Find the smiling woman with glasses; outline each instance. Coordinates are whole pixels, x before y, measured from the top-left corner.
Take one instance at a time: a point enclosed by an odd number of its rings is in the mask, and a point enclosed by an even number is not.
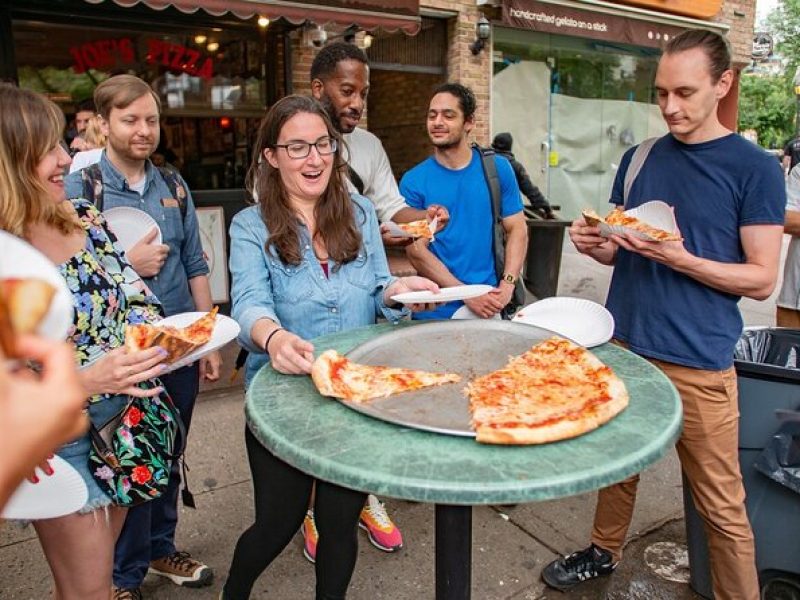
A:
[[[343,173],[346,168],[338,149],[342,141],[321,104],[309,96],[288,96],[272,106],[261,124],[247,184],[258,204],[236,214],[231,226],[232,315],[241,326],[240,343],[249,350],[245,380],[246,387],[257,370],[270,361],[274,369],[286,374],[308,375],[314,358],[314,347],[308,340],[329,333],[374,324],[379,316],[395,323],[408,312],[390,301],[392,295],[411,290],[439,290],[434,283],[421,277],[393,278],[389,272],[375,209],[367,197],[348,193]],[[367,494],[315,480],[288,465],[264,448],[247,429],[246,444],[255,490],[255,522],[238,540],[222,599],[247,599],[258,576],[277,557],[303,523],[309,503],[314,504],[320,538],[325,540],[316,553],[317,599],[344,599],[355,564],[357,549],[357,525]]]

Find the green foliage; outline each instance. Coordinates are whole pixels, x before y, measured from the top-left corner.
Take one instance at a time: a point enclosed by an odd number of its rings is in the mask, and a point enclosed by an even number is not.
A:
[[[776,41],[776,49],[788,62],[787,72],[793,75],[797,66],[800,65],[800,0],[783,0],[776,9],[770,13],[767,19],[767,26]]]
[[[744,75],[741,79],[739,106],[739,131],[754,129],[758,134],[758,144],[767,148],[781,148],[793,136],[796,102],[790,75],[776,75],[768,76]]]

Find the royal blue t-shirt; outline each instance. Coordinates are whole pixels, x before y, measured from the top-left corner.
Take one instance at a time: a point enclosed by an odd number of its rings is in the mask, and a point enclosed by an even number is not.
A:
[[[450,215],[450,220],[446,227],[435,235],[435,240],[429,247],[432,252],[449,270],[457,278],[465,284],[485,284],[496,286],[498,282],[494,261],[491,198],[478,151],[473,149],[470,164],[459,170],[450,169],[439,164],[434,157],[430,157],[406,173],[401,180],[400,191],[409,206],[420,209],[436,204],[446,207]],[[522,203],[518,185],[512,167],[504,157],[494,156],[501,190],[501,214],[503,218],[522,212]],[[434,311],[414,313],[414,319],[448,319],[464,303],[459,301],[440,305]]]
[[[656,142],[632,186],[626,208],[633,208],[651,200],[661,200],[674,207],[675,216],[687,250],[696,256],[724,263],[745,263],[745,258],[740,241],[739,227],[766,224],[782,225],[784,220],[785,193],[783,176],[778,162],[760,148],[736,134],[697,144],[684,144],[668,134]],[[742,320],[737,304],[741,297],[719,291],[661,264],[620,248],[617,255],[607,305],[615,320],[615,337],[628,343],[633,351],[645,356],[699,369],[721,370],[732,366],[734,346],[742,331]],[[623,205],[623,180],[633,153],[633,148],[623,156],[610,199],[613,204]]]

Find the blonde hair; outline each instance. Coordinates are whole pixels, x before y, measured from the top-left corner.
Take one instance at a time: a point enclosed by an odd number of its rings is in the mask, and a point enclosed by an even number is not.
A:
[[[108,78],[96,87],[94,93],[94,101],[98,114],[107,120],[113,108],[124,109],[143,96],[150,94],[156,104],[159,114],[161,113],[161,102],[157,93],[143,80],[133,75],[123,74]]]
[[[97,115],[93,115],[88,121],[86,129],[83,134],[83,138],[90,149],[103,148],[106,143],[106,137],[102,132],[100,124],[101,123],[100,119]]]
[[[50,194],[38,175],[37,167],[47,153],[60,143],[65,121],[62,111],[52,102],[39,94],[0,82],[0,228],[18,236],[24,237],[28,224],[43,222],[54,226],[66,234],[76,230],[80,227],[71,204],[66,202],[54,204]]]

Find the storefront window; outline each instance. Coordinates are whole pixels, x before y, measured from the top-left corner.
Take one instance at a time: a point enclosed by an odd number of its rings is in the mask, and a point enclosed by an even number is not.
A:
[[[242,187],[257,126],[266,106],[266,77],[272,76],[265,68],[265,42],[256,30],[224,30],[220,28],[171,28],[171,33],[143,28],[120,28],[106,22],[81,27],[48,22],[14,21],[13,29],[19,81],[21,86],[47,95],[63,109],[69,120],[81,102],[92,97],[96,85],[110,76],[121,73],[132,73],[151,84],[162,100],[162,136],[161,153],[180,170],[193,189]]]
[[[630,147],[653,135],[660,135],[666,131],[657,106],[653,83],[660,51],[611,42],[532,32],[508,28],[494,28],[495,61],[492,94],[492,132],[510,131],[514,137],[514,152],[552,203],[561,205],[564,217],[575,218],[584,207],[592,207],[604,214],[608,209],[607,201],[622,154]]]

